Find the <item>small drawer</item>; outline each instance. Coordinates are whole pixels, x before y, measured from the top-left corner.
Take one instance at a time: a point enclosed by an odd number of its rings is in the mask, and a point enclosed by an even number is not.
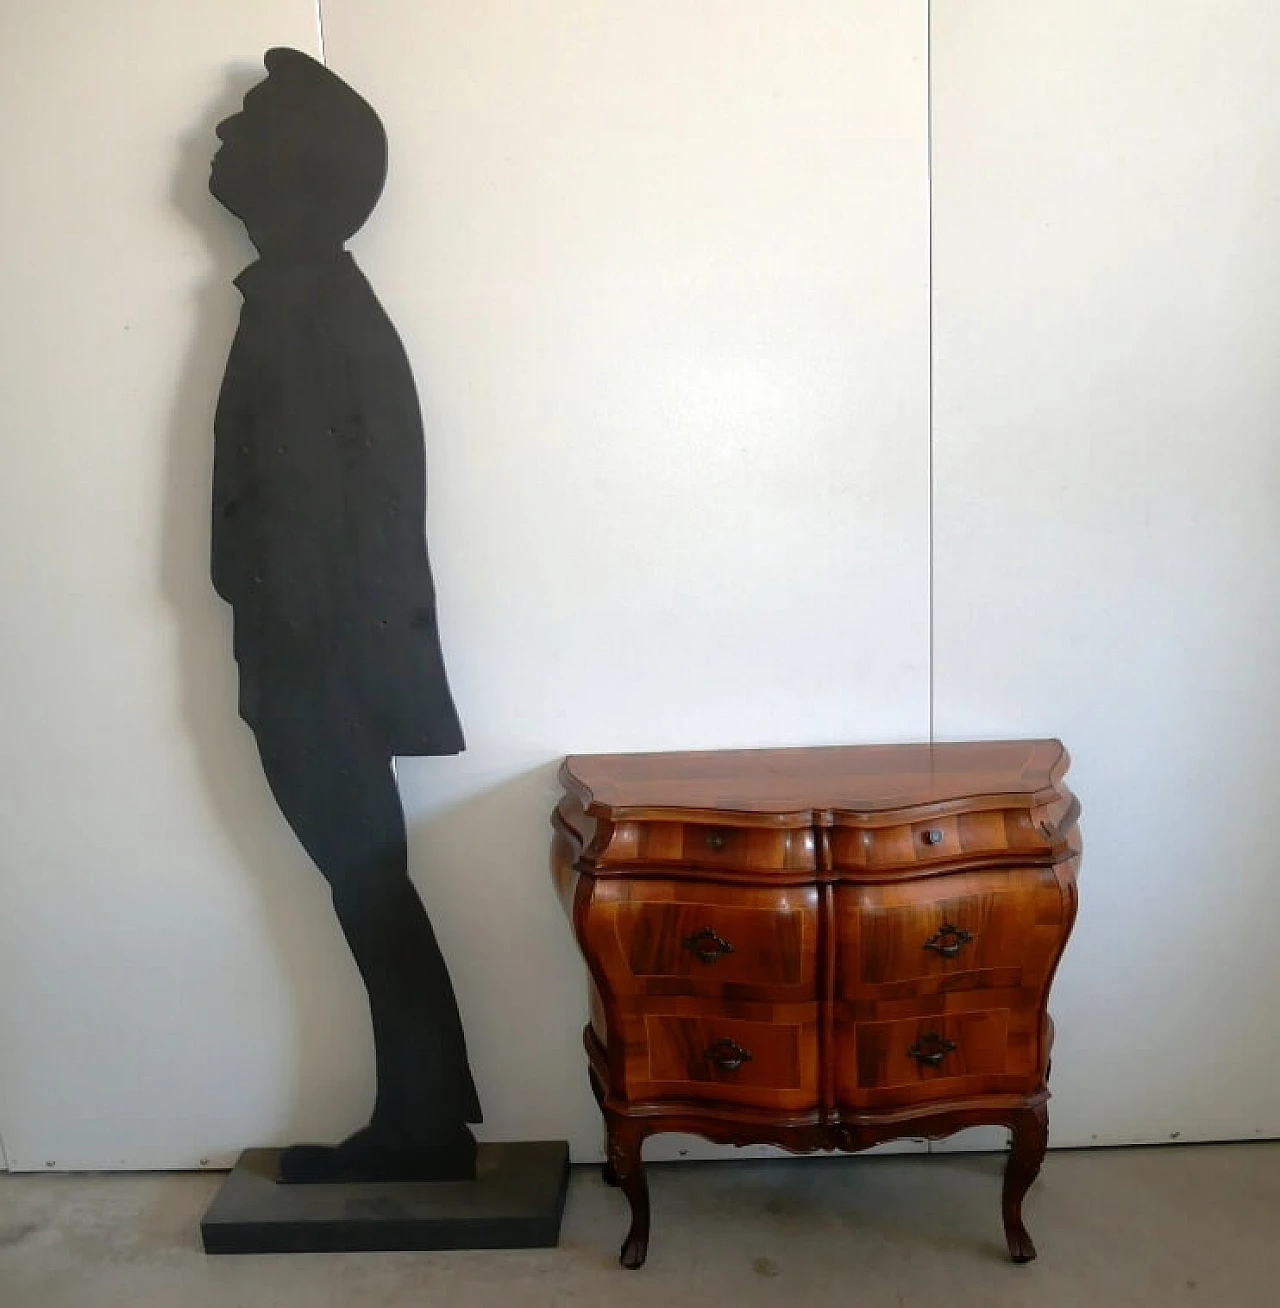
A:
[[[919,880],[837,887],[835,895],[836,992],[849,998],[895,993],[935,993],[940,990],[992,985],[1033,986],[1046,983],[1053,964],[1064,945],[1069,925],[1067,906],[1052,867],[950,874]]]
[[[635,1059],[635,1071],[642,1080],[631,1086],[631,1092],[651,1099],[720,1101],[793,1110],[817,1103],[817,1033],[816,1012],[789,1018],[784,1010],[772,1021],[748,1021],[711,1014],[693,1016],[646,1013],[643,1017],[644,1057]]]
[[[1035,825],[1028,810],[995,810],[965,813],[907,823],[878,826],[835,825],[831,833],[832,863],[836,870],[856,873],[915,869],[969,858],[1044,853],[1050,849],[1049,839]]]
[[[796,1002],[816,998],[818,890],[811,885],[777,890],[687,883],[675,881],[621,879],[599,885],[588,918],[588,932],[614,991],[620,994],[683,995]]]
[[[812,827],[790,828],[685,822],[628,820],[616,823],[603,850],[598,855],[598,866],[609,867],[642,864],[733,871],[756,871],[813,870],[816,866],[815,845]]]
[[[898,1107],[977,1094],[1030,1093],[1039,1081],[1037,1065],[1037,1011],[999,1008],[881,1022],[862,1022],[836,1030],[836,1096],[843,1105],[860,1108]]]

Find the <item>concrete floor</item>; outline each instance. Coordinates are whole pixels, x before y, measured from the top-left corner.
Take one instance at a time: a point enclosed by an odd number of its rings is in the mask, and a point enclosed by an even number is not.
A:
[[[1279,1144],[1052,1152],[1025,1209],[1041,1258],[1022,1268],[1006,1262],[999,1217],[1000,1156],[960,1154],[662,1165],[649,1169],[655,1217],[650,1260],[641,1272],[624,1272],[614,1261],[626,1224],[624,1199],[600,1183],[597,1168],[574,1169],[560,1248],[525,1251],[205,1258],[198,1247],[198,1220],[221,1181],[220,1175],[0,1176],[0,1304],[5,1308],[365,1308],[438,1304],[453,1308],[523,1308],[527,1305],[770,1305],[951,1308],[1040,1308],[1205,1305],[1214,1308],[1276,1308],[1280,1303],[1280,1148]]]

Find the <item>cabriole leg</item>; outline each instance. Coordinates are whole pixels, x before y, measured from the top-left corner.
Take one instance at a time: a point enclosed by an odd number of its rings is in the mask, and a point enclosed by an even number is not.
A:
[[[1003,1217],[1008,1247],[1014,1263],[1026,1263],[1036,1258],[1036,1250],[1022,1220],[1022,1205],[1024,1197],[1039,1173],[1047,1149],[1048,1133],[1047,1103],[1043,1103],[1020,1111],[1012,1124],[1012,1146],[1004,1177],[1002,1201]]]
[[[621,1265],[629,1269],[638,1269],[646,1260],[650,1229],[650,1209],[647,1182],[643,1169],[642,1148],[645,1133],[640,1125],[620,1118],[613,1118],[608,1123],[609,1138],[606,1180],[610,1174],[628,1200],[631,1212],[631,1225],[620,1252]]]
[[[609,1140],[606,1144],[606,1156],[601,1168],[602,1180],[606,1185],[617,1188],[620,1183],[611,1160],[611,1135]],[[608,1131],[608,1115],[604,1107],[605,1096],[603,1088],[597,1079],[594,1070],[589,1069],[588,1076],[591,1089],[605,1121]]]

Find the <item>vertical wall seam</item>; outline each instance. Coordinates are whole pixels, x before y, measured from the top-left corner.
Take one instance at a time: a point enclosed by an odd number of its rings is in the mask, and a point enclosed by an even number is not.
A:
[[[928,692],[929,744],[935,741],[935,492],[934,475],[935,411],[934,175],[933,58],[933,25],[932,0],[926,0],[926,173],[927,195],[927,318],[928,353],[927,375],[928,405],[928,448],[927,465],[928,487]],[[931,1155],[936,1151],[938,1142],[927,1138],[924,1151]]]
[[[316,0],[315,8],[319,55],[320,64],[327,65],[325,42],[323,6],[323,0]]]
[[[928,361],[927,374],[928,400],[928,454],[927,458],[928,498],[928,698],[929,743],[935,742],[935,680],[936,676],[935,647],[936,610],[935,597],[935,362],[934,197],[934,129],[933,30],[932,0],[926,0],[926,154],[927,200]]]

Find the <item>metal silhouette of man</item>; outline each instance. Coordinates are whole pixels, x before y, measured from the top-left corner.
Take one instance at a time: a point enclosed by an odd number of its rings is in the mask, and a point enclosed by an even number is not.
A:
[[[375,1044],[377,1095],[370,1123],[338,1145],[294,1145],[282,1153],[279,1179],[286,1182],[474,1178],[476,1143],[467,1124],[482,1120],[453,989],[426,913],[407,873],[406,826],[392,766],[394,756],[455,754],[465,747],[443,664],[425,536],[425,458],[420,411],[407,358],[394,328],[344,244],[373,211],[386,175],[386,138],[376,114],[356,93],[319,63],[295,50],[273,49],[264,57],[268,76],[246,94],[242,111],[220,124],[209,184],[213,196],[242,221],[261,257],[235,280],[245,300],[216,409],[211,580],[233,611],[241,716],[254,732],[266,780],[285,818],[329,884],[337,918],[368,991]]]

